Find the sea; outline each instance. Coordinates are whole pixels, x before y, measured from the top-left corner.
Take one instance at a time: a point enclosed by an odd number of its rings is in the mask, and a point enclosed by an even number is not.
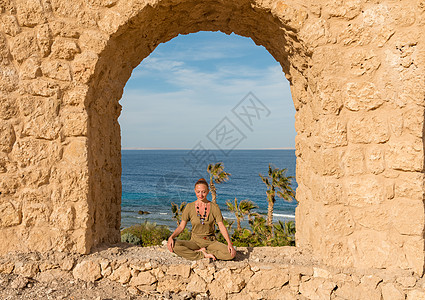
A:
[[[229,221],[236,220],[232,212],[227,209],[226,201],[234,201],[235,197],[240,201],[245,199],[253,201],[258,207],[252,211],[266,215],[268,206],[266,188],[259,175],[267,175],[269,164],[280,169],[285,168],[287,176],[293,176],[291,183],[292,188],[296,190],[295,171],[296,163],[295,150],[234,150],[225,152],[220,150],[122,150],[122,182],[121,229],[147,221],[167,226],[173,231],[178,224],[172,219],[171,202],[179,205],[183,202],[190,202],[195,201],[194,184],[198,179],[204,177],[209,183],[209,175],[206,170],[209,163],[222,162],[225,171],[231,174],[228,181],[216,185],[217,191],[217,202],[222,212],[223,217]],[[290,202],[277,198],[274,207],[274,222],[281,221],[295,220],[296,201]],[[242,225],[247,227],[247,220],[243,220]],[[147,214],[139,214],[139,211],[149,212]],[[210,193],[207,198],[211,200]]]

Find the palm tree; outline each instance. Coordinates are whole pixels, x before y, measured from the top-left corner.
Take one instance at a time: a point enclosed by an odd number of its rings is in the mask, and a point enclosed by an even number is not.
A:
[[[252,201],[248,200],[243,200],[238,204],[237,198],[235,196],[234,204],[229,200],[226,201],[226,205],[228,206],[229,210],[233,212],[235,215],[237,223],[237,230],[240,231],[242,230],[241,224],[241,220],[245,219],[244,218],[244,215],[251,215],[251,210],[258,207]]]
[[[286,169],[272,168],[269,163],[268,176],[269,177],[265,177],[260,174],[259,175],[268,188],[267,193],[268,205],[268,209],[267,222],[268,226],[272,227],[273,223],[273,210],[276,196],[281,198],[286,201],[290,202],[294,199],[295,195],[291,185],[292,176],[286,176]]]
[[[207,170],[210,175],[210,187],[212,198],[212,202],[216,204],[216,189],[215,184],[219,184],[224,182],[228,180],[231,175],[231,174],[224,171],[224,165],[220,162],[213,165],[214,164],[209,164],[207,168]]]
[[[173,202],[171,202],[171,208],[173,215],[173,217],[172,218],[176,220],[178,226],[180,225],[183,209],[185,208],[186,204],[186,202],[182,202],[180,205],[180,207],[176,204]]]

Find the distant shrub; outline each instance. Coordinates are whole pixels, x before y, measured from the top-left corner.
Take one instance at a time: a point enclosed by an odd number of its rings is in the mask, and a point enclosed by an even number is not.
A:
[[[159,225],[146,221],[143,223],[138,225],[134,225],[130,227],[123,229],[121,233],[121,241],[128,242],[137,245],[145,246],[149,246],[160,245],[163,240],[167,240],[171,233],[168,227],[164,225]],[[139,240],[137,243],[137,239]]]
[[[141,240],[136,236],[128,232],[127,233],[121,234],[121,242],[126,243],[130,243],[135,245],[139,245]]]
[[[191,233],[186,227],[180,234],[177,238],[177,239],[182,240],[190,240],[191,236]]]

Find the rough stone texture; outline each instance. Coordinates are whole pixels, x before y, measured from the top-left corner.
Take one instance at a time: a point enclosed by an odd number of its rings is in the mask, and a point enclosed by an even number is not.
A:
[[[354,300],[375,299],[379,300],[424,299],[423,279],[409,271],[382,269],[372,269],[354,270],[350,268],[340,268],[330,267],[311,259],[311,253],[302,251],[294,247],[284,247],[238,248],[235,260],[226,262],[221,261],[213,262],[206,259],[194,262],[183,259],[171,253],[165,247],[136,247],[122,244],[118,246],[101,248],[91,255],[81,255],[53,252],[21,254],[11,254],[0,258],[0,298],[12,299],[8,296],[11,292],[6,286],[14,289],[13,295],[28,295],[24,299],[36,299],[36,291],[31,294],[31,286],[27,283],[43,283],[48,286],[43,290],[54,289],[58,291],[53,298],[61,299],[58,294],[69,294],[69,287],[59,287],[55,281],[62,280],[79,286],[81,290],[87,290],[95,287],[108,285],[114,287],[113,283],[117,283],[134,295],[145,296],[139,299],[274,299],[278,300],[287,299],[347,299]],[[113,299],[123,299],[122,292],[116,291],[109,297]],[[111,268],[112,275],[102,275],[99,270]],[[71,260],[77,262],[70,270],[68,265]],[[1,280],[6,276],[11,279]]]
[[[145,0],[35,1],[0,1],[0,253],[56,250],[68,252],[89,253],[94,246],[107,242],[119,242],[121,189],[120,130],[117,120],[121,109],[118,102],[132,70],[160,44],[180,34],[217,30],[249,37],[266,48],[280,64],[289,81],[296,110],[297,199],[299,203],[296,212],[298,247],[311,250],[316,257],[335,267],[376,268],[398,268],[422,275],[424,268],[424,210],[423,206],[425,57],[423,27],[425,23],[424,2],[417,0],[396,1],[274,0],[199,1]],[[330,285],[316,277],[301,284],[317,288],[316,298],[328,294]],[[187,282],[194,291],[204,286],[200,280]],[[234,290],[243,285],[242,281],[227,290]],[[128,276],[123,273],[117,277],[124,282]],[[104,274],[112,272],[105,267]]]

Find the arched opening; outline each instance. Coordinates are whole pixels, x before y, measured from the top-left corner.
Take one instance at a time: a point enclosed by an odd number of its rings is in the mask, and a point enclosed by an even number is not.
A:
[[[294,28],[283,28],[280,20],[261,8],[254,7],[248,2],[234,4],[210,3],[199,5],[192,3],[182,3],[176,4],[162,2],[154,7],[146,6],[132,17],[112,35],[99,58],[87,98],[90,128],[88,132],[91,181],[89,208],[93,215],[90,228],[96,244],[106,241],[118,241],[121,187],[120,186],[120,143],[119,126],[117,121],[121,108],[118,102],[121,97],[124,86],[131,74],[132,70],[160,44],[180,34],[186,34],[201,31],[221,31],[229,34],[233,32],[239,35],[249,37],[256,43],[265,47],[281,66],[287,77],[295,76],[300,77],[297,81],[304,91],[305,79],[300,72],[308,66],[308,57],[299,41],[294,36]],[[293,101],[299,102],[296,93]],[[295,107],[299,109],[300,103]]]
[[[171,215],[171,203],[193,202],[192,184],[200,177],[208,178],[207,167],[209,163],[224,162],[225,171],[232,173],[229,183],[217,186],[219,195],[218,202],[227,220],[236,218],[227,208],[225,201],[237,197],[239,201],[246,199],[253,201],[259,207],[255,211],[267,214],[266,188],[258,174],[266,174],[269,162],[280,168],[288,168],[288,175],[295,176],[295,147],[294,111],[288,82],[285,78],[280,66],[263,47],[255,45],[250,39],[234,35],[229,36],[222,33],[200,32],[178,37],[160,46],[134,70],[126,86],[121,100],[122,110],[119,121],[122,135],[122,198],[121,227],[127,227],[147,220],[175,228],[176,224]],[[278,200],[274,206],[274,222],[293,220],[296,204]],[[222,124],[232,126],[225,129],[241,132],[242,136],[232,135],[230,142],[215,138],[214,131]],[[147,210],[150,214],[137,214]],[[249,227],[246,220],[242,225]],[[292,187],[297,188],[294,179]]]

